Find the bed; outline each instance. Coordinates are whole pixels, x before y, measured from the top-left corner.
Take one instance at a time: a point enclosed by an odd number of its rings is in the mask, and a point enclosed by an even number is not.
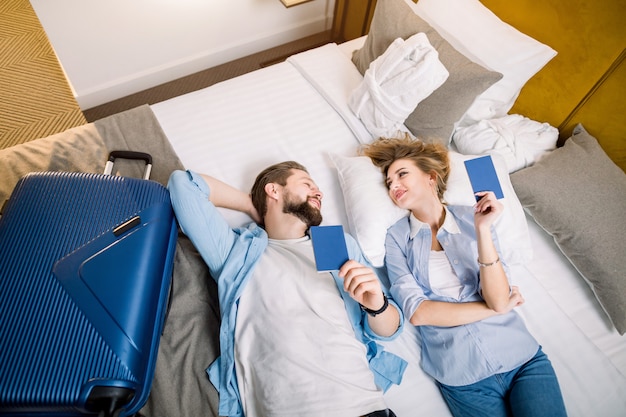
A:
[[[441,60],[455,61],[445,81],[419,100],[424,112],[410,112],[410,122],[392,126],[431,140],[444,141],[451,149],[453,168],[446,199],[451,204],[472,204],[471,188],[461,163],[479,154],[492,154],[504,192],[505,213],[495,226],[511,268],[512,281],[519,286],[527,302],[518,310],[554,365],[570,416],[623,416],[626,412],[626,299],[624,251],[626,174],[605,155],[597,140],[579,124],[563,147],[556,148],[558,133],[551,125],[508,113],[524,84],[555,56],[555,50],[524,35],[484,11],[479,1],[463,2],[486,19],[479,36],[464,45],[462,31],[456,32],[445,19],[437,21],[437,6],[454,0],[421,0],[417,5],[405,0],[378,1],[369,35],[341,44],[331,43],[293,56],[282,62],[152,106],[147,105],[47,138],[0,151],[1,198],[8,198],[13,182],[27,171],[53,169],[100,172],[108,149],[123,148],[147,151],[154,155],[153,179],[165,184],[173,169],[188,169],[209,174],[243,190],[249,190],[258,171],[273,163],[293,159],[305,165],[324,193],[323,224],[340,224],[354,236],[372,263],[381,268],[384,256],[383,242],[386,228],[403,214],[387,198],[380,174],[359,152],[360,146],[374,138],[367,114],[376,114],[371,101],[357,117],[353,95],[365,81],[363,69],[383,53],[395,36],[408,36],[417,24],[427,35]],[[178,240],[170,305],[160,345],[151,394],[140,414],[146,417],[217,415],[218,395],[206,376],[206,368],[218,355],[219,310],[216,286],[190,241],[181,233]],[[384,393],[389,406],[399,417],[451,415],[435,384],[419,367],[419,342],[416,330],[408,325],[398,339],[386,343],[386,348],[410,362],[402,382]],[[494,38],[489,28],[502,31],[498,41],[515,43],[515,52],[505,59],[482,44]],[[241,213],[221,210],[232,227],[251,221]],[[125,175],[133,175],[141,169],[131,163],[120,168]],[[355,64],[352,52],[361,50]],[[452,90],[434,94],[441,88]]]

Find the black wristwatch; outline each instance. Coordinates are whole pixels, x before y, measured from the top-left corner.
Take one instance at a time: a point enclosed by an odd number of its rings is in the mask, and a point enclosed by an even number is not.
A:
[[[383,294],[384,301],[383,305],[380,309],[376,310],[372,310],[367,308],[362,305],[361,306],[362,309],[368,314],[373,317],[377,316],[377,315],[382,313],[388,308],[389,304],[388,298]]]

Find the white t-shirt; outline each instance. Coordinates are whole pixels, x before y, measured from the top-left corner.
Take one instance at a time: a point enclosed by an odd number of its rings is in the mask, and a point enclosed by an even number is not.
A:
[[[316,272],[311,241],[307,237],[293,240],[270,240],[240,298],[235,334],[235,355],[237,378],[244,412],[247,417],[300,416],[357,416],[386,408],[381,391],[377,389],[367,360],[365,346],[356,339],[341,297],[331,274]]]

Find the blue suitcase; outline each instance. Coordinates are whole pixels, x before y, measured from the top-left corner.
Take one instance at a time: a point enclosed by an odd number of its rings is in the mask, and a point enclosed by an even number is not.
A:
[[[160,337],[164,323],[173,266],[177,229],[167,189],[160,184],[149,180],[102,174],[46,172],[29,174],[20,180],[4,208],[0,223],[0,415],[77,416],[81,415],[126,416],[135,414],[147,401],[152,381]]]

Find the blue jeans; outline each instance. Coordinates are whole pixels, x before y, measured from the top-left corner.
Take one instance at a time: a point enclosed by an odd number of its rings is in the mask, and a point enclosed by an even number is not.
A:
[[[498,417],[536,417],[540,416],[559,417],[567,415],[556,375],[548,358],[539,347],[537,354],[531,359],[520,367],[509,372],[494,375],[470,385],[462,386],[450,386],[438,384],[444,398],[454,417],[475,417],[479,416]]]

